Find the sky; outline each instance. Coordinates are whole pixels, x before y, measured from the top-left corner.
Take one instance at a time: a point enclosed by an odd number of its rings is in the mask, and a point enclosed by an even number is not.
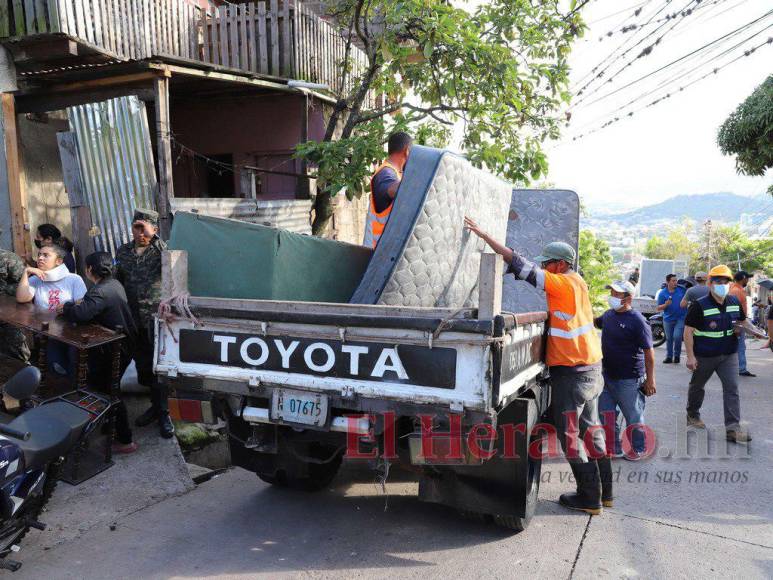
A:
[[[754,178],[737,175],[733,158],[722,155],[716,143],[717,129],[727,117],[773,70],[773,45],[768,44],[680,93],[596,133],[572,141],[572,136],[583,133],[583,129],[597,127],[613,115],[609,113],[656,86],[654,76],[588,107],[588,103],[762,16],[773,8],[770,0],[673,0],[657,18],[679,11],[686,5],[701,6],[692,15],[669,22],[656,34],[610,67],[609,72],[615,71],[674,24],[649,56],[640,59],[583,103],[571,106],[572,120],[561,140],[546,146],[550,167],[548,180],[558,187],[575,189],[587,205],[632,206],[648,205],[678,194],[696,194],[727,191],[743,195],[763,194],[773,178],[773,170],[766,177]],[[591,27],[577,43],[571,59],[573,87],[577,90],[584,82],[577,83],[596,65],[616,49],[633,34],[618,34],[598,40],[609,31],[617,30],[640,4],[643,12],[627,22],[644,23],[666,0],[591,0],[582,14]],[[745,47],[761,43],[773,35],[773,13],[753,27],[729,40],[717,52],[729,48],[757,31],[762,33],[700,70],[699,75],[742,54]],[[666,69],[675,73],[692,68],[690,59]],[[641,107],[657,97],[657,93],[622,110]],[[676,88],[695,77],[686,77],[670,86]],[[640,32],[626,47],[636,42],[644,33]],[[643,30],[649,32],[658,25],[651,25]],[[599,84],[589,86],[588,92]]]

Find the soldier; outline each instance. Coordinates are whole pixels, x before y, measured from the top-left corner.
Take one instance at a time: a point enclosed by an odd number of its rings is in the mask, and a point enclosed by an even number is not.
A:
[[[25,264],[23,259],[14,253],[0,248],[0,295],[15,296],[18,283],[25,271]],[[23,333],[20,329],[4,323],[0,325],[0,351],[8,356],[29,364],[30,351]]]
[[[133,358],[137,367],[138,382],[151,388],[151,407],[136,419],[135,424],[141,427],[158,421],[161,437],[171,438],[174,433],[174,427],[168,413],[167,391],[165,386],[159,384],[153,372],[154,336],[154,316],[159,306],[161,291],[161,252],[168,247],[158,236],[158,213],[151,210],[136,208],[134,213],[132,227],[133,240],[119,248],[116,254],[116,277],[124,286],[131,311],[137,327],[138,335]]]

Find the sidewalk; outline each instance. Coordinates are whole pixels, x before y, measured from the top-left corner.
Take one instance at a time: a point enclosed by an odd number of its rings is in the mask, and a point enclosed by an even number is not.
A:
[[[516,535],[490,525],[464,520],[449,508],[417,502],[415,481],[390,480],[386,498],[367,471],[352,465],[341,471],[331,490],[311,495],[274,488],[258,481],[255,475],[236,468],[181,495],[122,516],[113,532],[106,523],[94,526],[78,539],[41,551],[39,533],[28,536],[18,557],[25,565],[15,578],[290,578],[304,576],[315,578],[446,578],[450,577],[607,578],[635,577],[656,578],[717,577],[752,579],[773,577],[773,395],[773,355],[749,345],[750,369],[759,377],[741,381],[742,414],[755,440],[748,448],[729,444],[712,435],[709,450],[730,448],[730,458],[655,458],[642,462],[614,461],[620,476],[615,507],[597,518],[566,510],[557,504],[559,494],[570,489],[568,466],[562,459],[545,465],[537,515],[527,531]],[[647,418],[657,433],[660,454],[676,450],[677,419],[683,418],[689,373],[683,366],[657,364],[658,395],[648,401]],[[722,427],[721,392],[716,377],[709,384],[702,416],[708,425]]]

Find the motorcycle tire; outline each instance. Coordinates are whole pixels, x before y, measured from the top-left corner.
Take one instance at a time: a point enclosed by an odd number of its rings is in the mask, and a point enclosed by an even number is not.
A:
[[[666,342],[665,330],[662,324],[656,324],[651,324],[651,328],[653,341],[653,347],[657,348]]]
[[[59,475],[61,468],[61,464],[57,462],[49,465],[46,471],[46,480],[43,486],[42,493],[38,496],[30,499],[13,519],[20,520],[30,519],[37,522],[39,516],[42,512],[50,499],[57,485]],[[0,550],[0,559],[4,558],[10,554],[10,545],[18,545],[26,535],[30,528],[27,524],[22,529],[20,529],[10,542],[4,543],[4,549]]]

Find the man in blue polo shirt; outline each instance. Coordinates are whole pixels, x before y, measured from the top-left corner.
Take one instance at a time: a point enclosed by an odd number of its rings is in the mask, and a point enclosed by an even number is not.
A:
[[[602,340],[604,388],[599,399],[599,407],[603,423],[615,419],[614,456],[635,460],[645,455],[645,437],[642,429],[632,428],[630,432],[632,449],[623,451],[616,419],[618,408],[622,413],[628,426],[644,425],[645,396],[650,396],[656,393],[654,350],[650,326],[642,314],[632,309],[631,304],[635,289],[632,283],[620,280],[609,285],[610,295],[608,299],[610,309],[595,320],[596,326],[602,330]]]
[[[668,274],[666,278],[666,286],[657,293],[657,310],[663,313],[663,324],[666,337],[667,355],[663,362],[664,364],[679,363],[680,359],[685,319],[688,310],[680,305],[686,293],[686,289],[677,284],[678,279],[675,274]]]

